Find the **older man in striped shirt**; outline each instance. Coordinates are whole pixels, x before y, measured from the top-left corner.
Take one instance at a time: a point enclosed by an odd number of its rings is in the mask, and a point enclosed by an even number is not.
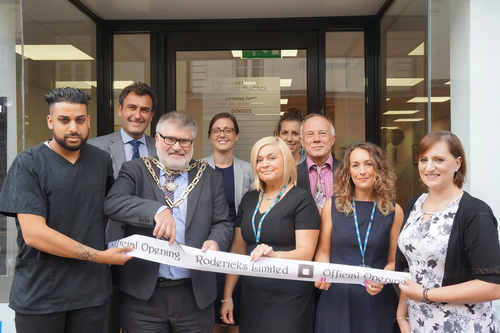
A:
[[[317,206],[320,213],[327,199],[331,197],[333,192],[334,173],[340,162],[332,156],[331,150],[336,138],[334,127],[330,119],[320,114],[310,114],[302,123],[300,128],[301,142],[307,154],[307,159],[298,166],[298,186],[311,191]]]

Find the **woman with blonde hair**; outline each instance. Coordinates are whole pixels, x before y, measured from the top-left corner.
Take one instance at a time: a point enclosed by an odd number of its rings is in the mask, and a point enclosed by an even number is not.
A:
[[[344,157],[335,173],[334,196],[326,202],[321,215],[321,227],[320,238],[315,261],[360,266],[390,270],[394,270],[394,266],[398,235],[402,224],[403,214],[401,207],[395,203],[395,174],[389,160],[379,147],[372,143],[362,142],[350,145],[346,151]],[[315,283],[316,287],[322,290],[317,309],[315,328],[317,333],[330,332],[339,333],[362,332],[391,333],[397,326],[394,321],[398,300],[394,287],[365,280],[363,285],[331,284],[322,279]]]
[[[273,136],[261,139],[254,145],[251,154],[251,162],[254,175],[254,190],[247,192],[240,204],[235,225],[235,234],[231,252],[249,255],[252,261],[256,262],[262,257],[266,257],[303,260],[312,260],[318,239],[320,223],[319,215],[311,193],[296,186],[297,178],[297,169],[290,150],[282,139]],[[314,290],[312,284],[308,282],[270,279],[244,276],[242,286],[240,324],[240,332],[266,332],[270,333],[293,332],[302,333],[313,332],[314,310]],[[239,275],[227,275],[225,285],[223,303],[220,312],[224,322],[229,324],[233,323],[233,314],[232,293]]]
[[[402,333],[415,332],[470,332],[487,333],[500,331],[500,322],[491,301],[500,298],[500,249],[496,218],[487,204],[462,190],[467,170],[465,153],[462,144],[455,134],[445,131],[436,131],[424,136],[417,149],[418,170],[422,181],[429,192],[414,196],[406,206],[405,221],[399,238],[396,259],[396,270],[409,270],[411,279],[406,279],[406,284],[400,284],[401,293],[397,317]]]

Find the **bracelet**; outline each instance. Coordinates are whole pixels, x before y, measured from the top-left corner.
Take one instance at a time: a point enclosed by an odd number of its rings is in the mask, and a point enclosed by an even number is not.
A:
[[[423,302],[427,304],[429,304],[434,303],[428,299],[428,294],[429,288],[425,288],[422,293],[423,298]]]
[[[409,317],[407,316],[402,316],[400,317],[396,317],[394,320],[394,322],[396,322],[400,319],[404,319],[408,321],[409,319]]]
[[[221,304],[222,303],[229,301],[233,301],[233,299],[231,298],[227,299],[225,299],[221,300]]]

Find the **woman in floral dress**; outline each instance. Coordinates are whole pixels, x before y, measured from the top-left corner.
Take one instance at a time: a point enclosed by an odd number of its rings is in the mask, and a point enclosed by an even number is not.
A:
[[[465,180],[466,170],[465,153],[460,141],[452,132],[438,131],[429,134],[420,142],[417,154],[419,173],[422,181],[430,191],[414,197],[407,205],[403,227],[398,242],[398,250],[396,256],[396,270],[409,270],[412,279],[406,279],[406,284],[400,284],[401,294],[396,318],[403,333],[412,332],[424,333],[429,332],[500,332],[500,323],[491,301],[500,298],[500,247],[498,237],[497,222],[489,206],[461,189]]]

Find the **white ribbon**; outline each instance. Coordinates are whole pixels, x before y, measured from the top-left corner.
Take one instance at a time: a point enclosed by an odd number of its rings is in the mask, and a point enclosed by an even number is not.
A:
[[[133,250],[127,254],[138,258],[163,264],[198,270],[250,276],[292,280],[315,281],[324,278],[331,283],[362,284],[364,279],[385,284],[404,283],[404,276],[409,277],[409,273],[404,273],[364,267],[295,260],[262,257],[256,262],[251,261],[249,256],[215,251],[203,252],[199,249],[175,243],[170,247],[167,241],[141,235],[134,235],[109,243],[107,247],[119,247],[132,246]]]

